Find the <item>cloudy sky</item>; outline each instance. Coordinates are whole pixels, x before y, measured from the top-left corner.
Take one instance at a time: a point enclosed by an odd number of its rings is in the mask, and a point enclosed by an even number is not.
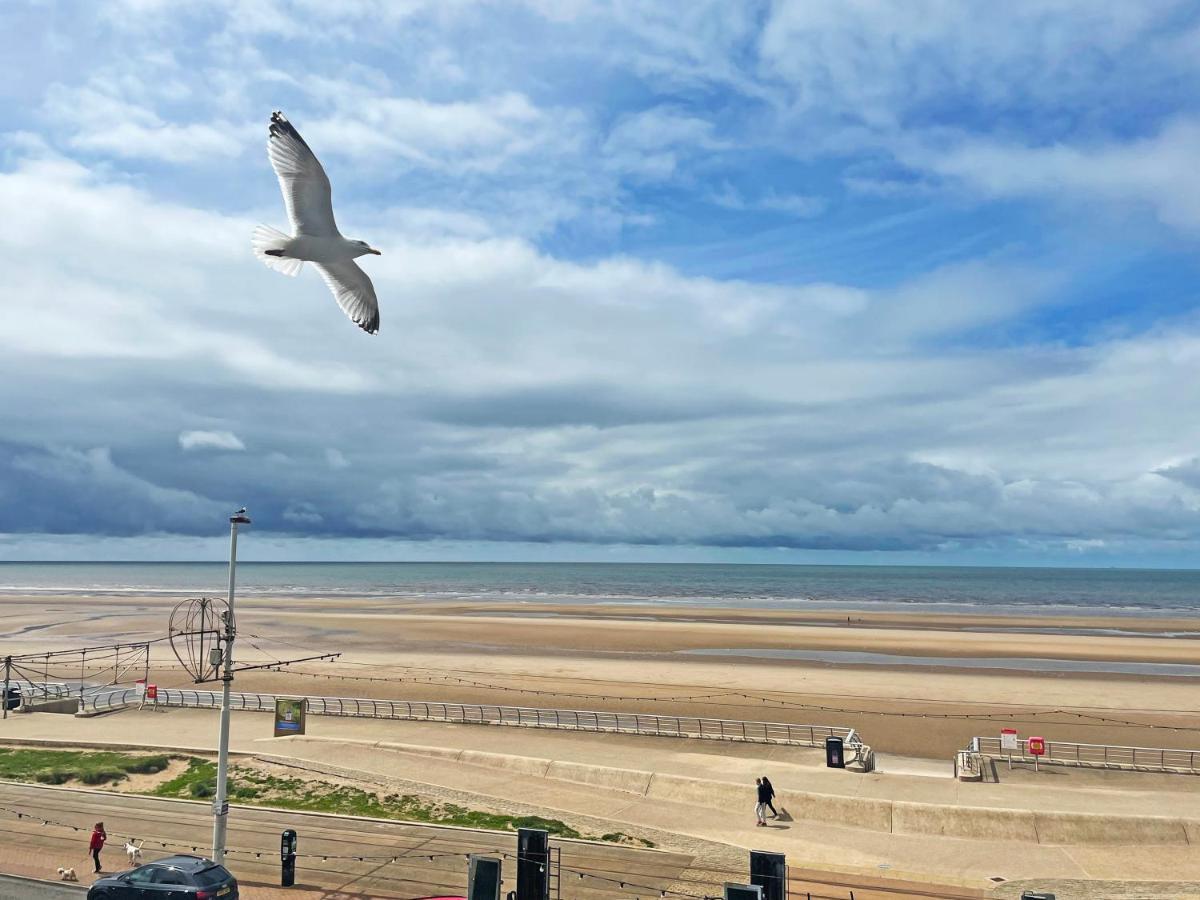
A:
[[[402,0],[127,0],[102,3],[7,0],[0,20],[0,558],[221,558],[228,511],[247,504],[256,522],[244,551],[253,558],[440,559],[596,559],[1194,565],[1200,554],[1200,15],[1196,3],[896,1],[656,2]],[[264,268],[249,251],[254,224],[287,222],[263,146],[270,111],[283,109],[329,170],[342,231],[384,251],[364,261],[381,297],[382,333],[370,338],[344,318],[313,270],[291,280]]]

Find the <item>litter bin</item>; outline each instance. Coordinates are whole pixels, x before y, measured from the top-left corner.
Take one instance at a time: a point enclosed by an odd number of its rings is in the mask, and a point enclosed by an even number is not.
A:
[[[10,685],[5,693],[3,700],[3,708],[7,710],[14,710],[20,708],[22,701],[22,694],[19,686],[14,685]]]
[[[845,768],[844,751],[844,743],[842,738],[834,736],[826,737],[825,743],[825,747],[827,767],[834,768]]]

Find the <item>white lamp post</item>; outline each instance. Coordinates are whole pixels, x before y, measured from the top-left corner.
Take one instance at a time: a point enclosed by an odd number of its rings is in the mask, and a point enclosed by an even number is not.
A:
[[[236,631],[234,612],[236,560],[238,526],[252,524],[244,508],[230,517],[231,533],[229,570],[228,577],[228,600],[224,632],[224,646],[220,661],[223,666],[223,684],[216,793],[214,799],[213,859],[218,865],[224,861],[228,811],[227,788],[231,693],[231,685],[233,678],[233,647]]]

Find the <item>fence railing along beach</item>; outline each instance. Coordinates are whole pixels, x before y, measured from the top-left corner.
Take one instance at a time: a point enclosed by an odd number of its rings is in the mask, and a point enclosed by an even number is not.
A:
[[[1085,767],[1106,767],[1171,772],[1200,772],[1200,749],[1170,749],[1082,743],[1044,740],[1045,753],[1039,757],[1029,753],[1027,739],[1017,740],[1017,751],[1003,750],[999,737],[974,737],[965,752],[995,759],[1009,759],[1032,764],[1036,757],[1043,763]]]
[[[80,686],[61,682],[32,681],[24,679],[10,678],[8,684],[12,687],[16,688],[28,699],[58,699],[80,694]]]
[[[823,746],[827,737],[838,737],[845,743],[848,758],[864,745],[854,729],[836,726],[744,721],[703,717],[563,709],[551,709],[485,704],[467,704],[436,701],[370,699],[308,696],[308,714],[317,715],[430,721],[469,724],[513,726],[677,737],[802,746]],[[199,690],[158,688],[155,702],[158,706],[216,708],[222,703],[220,693]],[[84,697],[84,711],[95,713],[141,703],[144,696],[134,689],[95,692]],[[237,691],[230,696],[233,710],[274,712],[275,695]]]

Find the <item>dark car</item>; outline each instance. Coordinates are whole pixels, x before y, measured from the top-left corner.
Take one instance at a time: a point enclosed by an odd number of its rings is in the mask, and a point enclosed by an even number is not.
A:
[[[238,900],[238,883],[228,870],[209,859],[190,855],[175,855],[155,861],[128,872],[105,876],[94,882],[87,895],[87,900]]]

